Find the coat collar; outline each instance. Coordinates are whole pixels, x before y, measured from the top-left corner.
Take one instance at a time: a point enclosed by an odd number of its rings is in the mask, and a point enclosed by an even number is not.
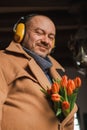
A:
[[[38,64],[42,69],[44,72],[49,69],[52,65],[52,64],[48,57],[44,58],[43,58],[37,54],[24,47],[23,48],[29,55],[33,57]]]
[[[20,43],[15,43],[17,42],[12,41],[10,44],[5,50],[13,53],[14,51],[15,55],[17,53],[21,55],[22,54],[24,54],[28,59],[30,57],[31,60],[31,56],[28,55],[23,49]]]
[[[5,49],[8,51],[14,53],[12,52],[17,53],[21,55],[22,54],[23,56],[23,53],[26,57],[27,58],[29,59],[28,65],[31,70],[33,74],[36,78],[39,83],[42,87],[47,88],[47,86],[51,86],[50,82],[49,81],[46,76],[42,70],[33,58],[24,51],[22,47],[19,43],[16,43],[12,41],[8,47]],[[57,78],[61,78],[57,71],[55,70],[58,69],[62,69],[64,72],[64,69],[55,59],[50,56],[48,56],[51,61],[53,65],[50,69],[50,73],[52,77],[52,78],[56,79]]]
[[[35,61],[36,60],[32,59],[29,61],[29,67],[36,78],[41,86],[45,88],[47,88],[47,86],[51,86],[51,85],[48,79],[42,70]]]

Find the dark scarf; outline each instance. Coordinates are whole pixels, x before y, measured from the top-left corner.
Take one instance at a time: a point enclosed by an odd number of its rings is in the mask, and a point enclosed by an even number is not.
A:
[[[52,83],[52,80],[49,74],[49,70],[52,65],[52,64],[49,58],[47,57],[44,58],[35,53],[31,51],[26,48],[23,47],[23,48],[28,54],[34,58],[37,63],[41,68],[51,83]]]

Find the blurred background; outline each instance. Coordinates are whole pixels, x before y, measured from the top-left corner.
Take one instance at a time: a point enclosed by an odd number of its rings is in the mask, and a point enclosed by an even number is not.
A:
[[[60,63],[66,70],[66,74],[70,76],[72,78],[76,76],[80,76],[82,80],[82,86],[79,92],[77,103],[78,103],[79,110],[77,114],[78,114],[78,116],[80,127],[81,130],[87,130],[87,125],[86,127],[87,121],[87,105],[86,101],[87,95],[87,0],[14,0],[16,1],[8,0],[1,0],[0,3],[0,49],[3,49],[8,46],[13,37],[13,27],[15,23],[19,20],[21,16],[25,16],[34,13],[38,13],[43,14],[48,16],[52,19],[56,26],[57,31],[56,40],[56,46],[53,53],[51,55],[56,58],[56,60],[60,62]]]

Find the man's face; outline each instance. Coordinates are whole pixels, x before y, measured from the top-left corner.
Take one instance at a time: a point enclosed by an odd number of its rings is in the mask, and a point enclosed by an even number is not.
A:
[[[53,23],[49,18],[42,16],[36,16],[32,18],[29,24],[27,21],[26,26],[26,32],[25,37],[23,42],[23,46],[32,51],[43,57],[46,57],[49,53],[50,55],[51,50],[53,49],[55,36],[55,27]]]

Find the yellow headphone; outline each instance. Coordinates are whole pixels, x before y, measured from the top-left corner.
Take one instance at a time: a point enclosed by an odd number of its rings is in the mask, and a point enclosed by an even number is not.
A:
[[[22,16],[17,22],[14,26],[13,28],[14,36],[14,41],[20,43],[22,42],[25,35],[25,22],[35,16],[39,14],[30,14],[26,16]]]
[[[14,26],[13,28],[14,36],[14,41],[19,43],[23,40],[25,33],[25,18],[23,17],[22,16]]]

